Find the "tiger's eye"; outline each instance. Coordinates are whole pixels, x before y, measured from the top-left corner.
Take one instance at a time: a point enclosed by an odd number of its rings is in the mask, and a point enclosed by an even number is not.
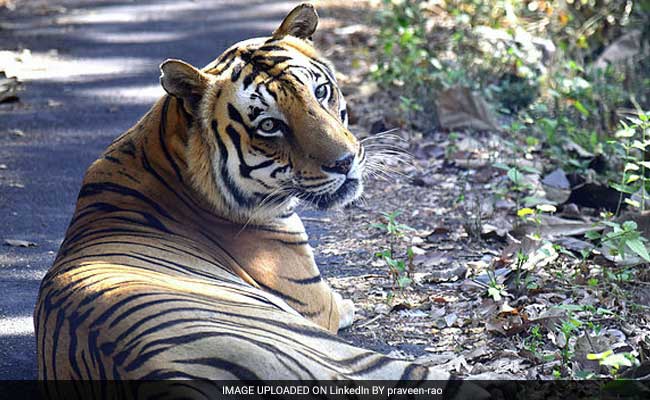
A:
[[[260,129],[265,132],[272,132],[276,130],[277,130],[276,124],[274,120],[270,118],[267,118],[260,123]]]
[[[327,84],[320,84],[315,90],[315,96],[320,100],[321,100],[326,97],[327,93]]]

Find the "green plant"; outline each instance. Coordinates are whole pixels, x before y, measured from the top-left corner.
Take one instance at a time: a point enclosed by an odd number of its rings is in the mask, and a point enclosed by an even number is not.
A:
[[[623,202],[632,207],[645,211],[646,207],[646,201],[650,187],[650,153],[648,148],[650,144],[650,113],[639,110],[636,117],[628,117],[629,124],[624,121],[620,122],[622,128],[615,133],[616,140],[611,142],[619,149],[624,165],[620,180],[609,184],[620,193],[619,203],[616,215],[619,211]],[[638,194],[638,199],[623,196]]]
[[[383,212],[381,213],[387,222],[383,223],[375,223],[370,226],[383,230],[385,230],[387,234],[393,238],[399,239],[405,236],[406,232],[415,230],[413,228],[405,224],[398,223],[397,218],[402,212],[398,210],[391,213]]]
[[[587,354],[587,359],[591,360],[598,361],[600,365],[608,368],[610,375],[617,377],[619,370],[623,367],[630,367],[640,364],[637,358],[632,353],[614,353],[611,349],[604,352],[595,354],[593,353]]]
[[[546,361],[551,361],[553,356],[545,355],[543,354],[544,338],[542,334],[540,325],[533,325],[530,329],[527,336],[524,340],[523,345],[526,350],[530,352],[533,356],[539,360]]]
[[[380,229],[388,235],[389,248],[375,252],[375,257],[383,261],[388,268],[390,277],[393,283],[393,289],[398,288],[402,290],[413,282],[411,275],[413,268],[414,251],[409,245],[406,249],[406,253],[405,257],[395,257],[395,248],[398,242],[405,238],[407,232],[414,230],[413,228],[405,224],[398,223],[397,218],[401,212],[395,211],[391,213],[382,212],[382,215],[386,222],[372,224],[373,227]]]
[[[558,347],[559,347],[562,364],[565,370],[569,370],[568,365],[574,357],[574,353],[571,341],[575,337],[576,337],[583,323],[571,313],[568,313],[567,319],[561,322],[558,326],[559,335],[561,335],[558,341]]]
[[[426,19],[423,15],[419,1],[394,2],[389,0],[383,0],[383,8],[378,17],[380,26],[379,41],[380,50],[377,63],[373,68],[372,75],[374,79],[384,86],[390,87],[399,93],[400,109],[411,118],[417,113],[427,113],[432,116],[430,122],[437,123],[434,104],[435,94],[442,87],[439,76],[433,72],[442,67],[439,62],[431,53],[427,46],[426,29]]]
[[[534,199],[526,196],[528,192],[533,189],[533,185],[529,183],[524,174],[526,172],[536,174],[540,173],[536,169],[528,167],[522,167],[512,166],[502,163],[496,163],[492,166],[506,171],[507,181],[506,186],[502,190],[502,194],[511,193],[516,205],[516,209],[519,210],[522,202],[526,203]]]
[[[522,273],[523,265],[529,260],[529,256],[522,251],[524,250],[519,249],[516,254],[516,261],[515,265],[516,269],[515,282],[515,287],[518,293],[521,289],[522,279]]]
[[[541,234],[542,220],[541,216],[546,213],[551,214],[555,213],[557,210],[555,206],[548,204],[539,204],[533,209],[527,207],[517,210],[517,216],[522,220],[534,223],[536,228],[536,232],[531,236],[531,239],[539,241],[542,240]]]
[[[566,312],[565,318],[556,325],[556,344],[562,364],[563,371],[571,371],[568,364],[574,359],[574,340],[580,335],[587,335],[587,338],[594,335],[599,335],[601,331],[601,325],[595,320],[604,316],[616,316],[612,311],[603,308],[599,308],[589,305],[565,304],[556,307]],[[581,316],[577,316],[579,312]]]
[[[624,258],[627,252],[630,251],[642,258],[645,262],[650,262],[650,256],[645,244],[648,240],[638,231],[636,222],[632,221],[627,221],[620,223],[604,219],[598,223],[612,229],[604,234],[597,231],[589,231],[585,236],[591,240],[598,241],[608,247],[611,255]]]
[[[385,250],[375,253],[375,257],[381,259],[388,266],[389,270],[389,274],[393,281],[400,290],[408,286],[412,281],[409,275],[409,271],[407,268],[407,263],[402,259],[394,259],[392,254],[390,250]]]
[[[509,295],[504,285],[496,275],[493,270],[488,270],[487,273],[488,278],[487,291],[487,295],[493,298],[494,301],[501,301],[505,297]]]
[[[650,39],[650,16],[647,1],[637,0],[627,2],[624,8],[616,1],[593,2],[582,1],[504,2],[497,0],[451,0],[434,4],[425,0],[384,0],[377,20],[380,29],[377,61],[372,75],[379,83],[396,91],[402,98],[400,106],[408,110],[407,115],[425,117],[428,124],[437,122],[435,100],[441,90],[454,86],[464,86],[481,93],[501,111],[529,121],[524,124],[527,133],[541,132],[557,162],[561,164],[579,160],[567,157],[561,145],[567,138],[591,152],[598,153],[618,120],[619,109],[628,105],[630,93],[643,104],[650,104],[650,61],[641,50],[626,65],[593,63],[607,46],[626,33],[636,29],[642,31],[640,47]],[[556,46],[555,56],[549,59],[547,51]],[[585,167],[577,162],[576,169]],[[528,113],[536,109],[531,118]]]

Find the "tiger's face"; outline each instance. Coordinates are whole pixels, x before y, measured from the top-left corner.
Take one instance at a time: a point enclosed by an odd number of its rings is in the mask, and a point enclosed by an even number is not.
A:
[[[254,39],[238,43],[201,71],[179,61],[171,60],[162,65],[162,84],[169,93],[184,100],[190,113],[199,117],[198,133],[202,139],[200,145],[209,147],[211,174],[223,203],[230,211],[267,217],[283,212],[301,199],[323,209],[346,204],[359,197],[363,190],[362,177],[365,153],[362,146],[349,130],[345,99],[337,85],[333,69],[328,62],[319,58],[308,39],[315,29],[318,18],[312,6],[303,4],[292,11],[271,38]]]
[[[311,50],[303,44],[289,38],[284,38],[278,42],[265,44],[266,40],[253,41],[236,47],[239,55],[226,72],[221,73],[229,82],[216,92],[214,103],[205,110],[208,115],[203,118],[226,122],[224,126],[211,126],[213,133],[220,136],[216,170],[220,185],[228,188],[229,179],[239,192],[232,200],[239,206],[255,206],[264,201],[268,204],[281,203],[293,198],[306,200],[323,209],[349,202],[361,193],[362,148],[347,128],[347,112],[344,98],[338,87],[331,67],[323,61],[311,57],[301,50]]]

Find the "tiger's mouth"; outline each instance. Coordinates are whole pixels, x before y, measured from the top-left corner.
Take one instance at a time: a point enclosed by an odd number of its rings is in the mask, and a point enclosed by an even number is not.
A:
[[[337,206],[343,206],[353,201],[359,197],[363,190],[362,182],[358,179],[352,178],[347,178],[335,192],[318,195],[310,199],[310,203],[317,207],[319,209],[324,210],[333,208]]]

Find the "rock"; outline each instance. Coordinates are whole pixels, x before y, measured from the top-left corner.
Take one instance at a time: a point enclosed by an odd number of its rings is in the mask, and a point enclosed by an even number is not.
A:
[[[601,185],[596,183],[584,183],[584,184],[574,187],[567,201],[575,204],[579,206],[600,209],[605,209],[609,211],[615,212],[618,206],[620,197],[620,192],[608,186]]]
[[[628,33],[620,37],[606,47],[593,65],[597,68],[605,68],[611,64],[618,64],[640,53],[642,48],[641,45],[641,38],[642,32],[639,30],[633,30]]]
[[[437,114],[439,117],[439,124],[441,128],[446,130],[469,129],[484,131],[500,131],[493,115],[492,111],[483,97],[473,92],[468,87],[453,87],[440,93],[437,103]]]
[[[543,184],[547,186],[559,189],[566,189],[566,190],[570,189],[570,183],[564,171],[560,167],[554,171],[546,176],[542,181]]]

